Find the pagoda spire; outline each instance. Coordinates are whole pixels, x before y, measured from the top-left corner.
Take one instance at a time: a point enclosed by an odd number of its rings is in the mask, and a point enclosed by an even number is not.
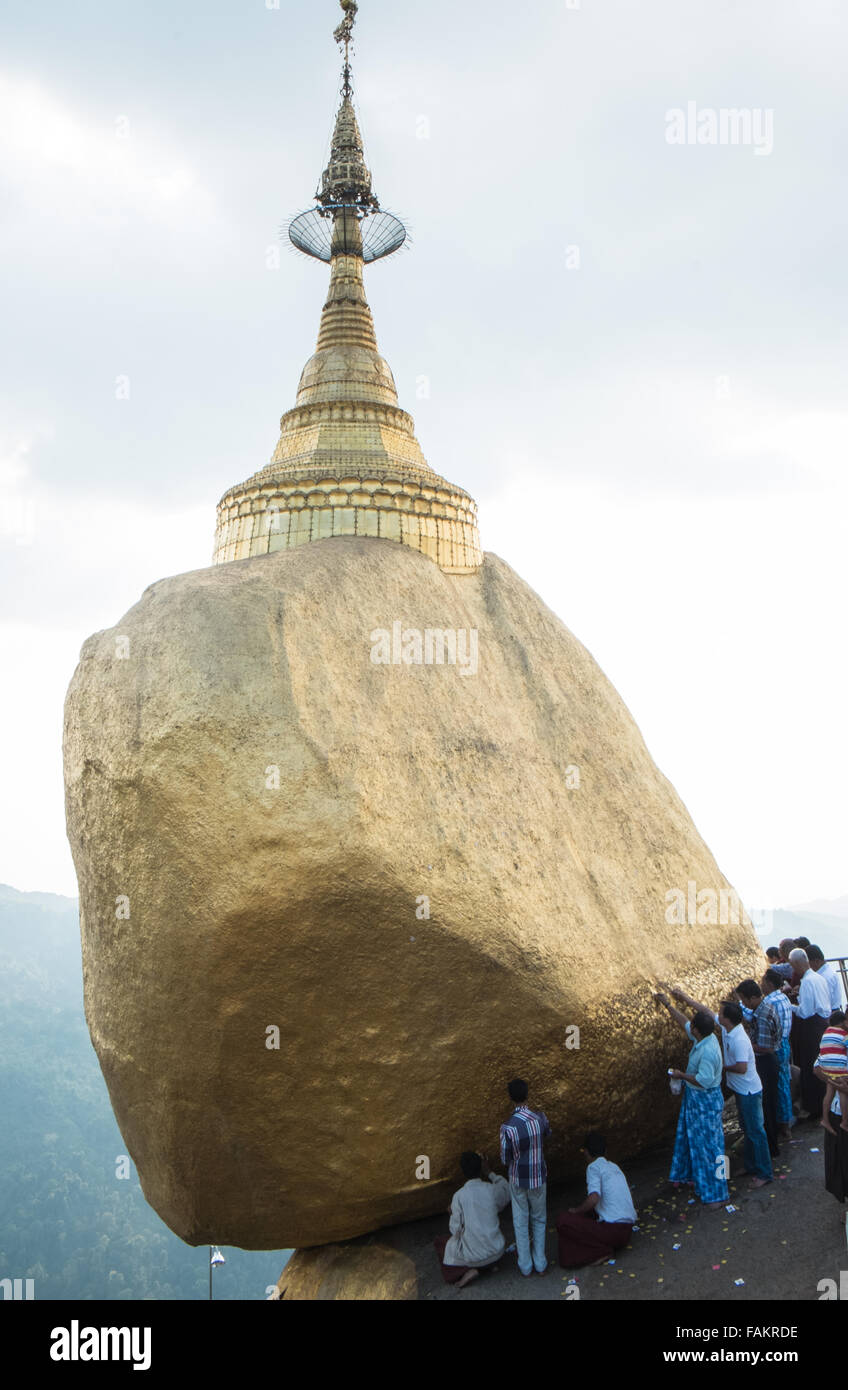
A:
[[[353,29],[358,11],[358,5],[357,0],[340,0],[341,7],[344,13],[344,19],[334,32],[334,38],[339,45],[344,47],[344,80],[343,93],[348,98],[352,92],[349,56],[350,45],[352,41]]]
[[[340,105],[336,115],[329,159],[312,207],[289,223],[288,235],[295,248],[330,265],[330,288],[323,308],[316,349],[302,373],[294,407],[282,416],[279,440],[269,465],[226,494],[219,505],[214,560],[219,563],[256,556],[304,543],[346,535],[368,536],[398,542],[421,551],[449,573],[473,573],[482,562],[473,498],[430,468],[417,441],[413,418],[400,407],[392,371],[379,351],[372,315],[365,295],[364,266],[398,251],[407,237],[401,221],[381,208],[373,189],[353,100],[350,48],[358,6],[355,0],[339,0],[345,16],[333,35],[344,51]]]

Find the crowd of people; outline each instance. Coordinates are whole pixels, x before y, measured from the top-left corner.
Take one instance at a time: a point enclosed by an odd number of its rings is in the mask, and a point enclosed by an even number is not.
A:
[[[817,946],[802,938],[783,941],[766,951],[768,966],[760,980],[744,979],[716,1011],[677,988],[654,995],[692,1043],[685,1070],[668,1068],[671,1085],[681,1104],[670,1174],[672,1184],[690,1184],[706,1209],[715,1211],[729,1202],[729,1162],[723,1124],[726,1088],[733,1095],[743,1139],[743,1164],[753,1189],[773,1182],[773,1161],[797,1124],[819,1122],[825,1132],[825,1186],[841,1203],[848,1198],[848,1035],[840,975]],[[507,1087],[513,1110],[500,1130],[500,1157],[509,1177],[491,1172],[486,1155],[468,1150],[459,1160],[465,1182],[451,1201],[450,1234],[435,1241],[444,1280],[462,1289],[486,1268],[496,1268],[506,1249],[499,1213],[511,1204],[518,1268],[523,1277],[546,1275],[547,1177],[543,1142],[552,1133],[546,1115],[529,1107],[527,1082],[515,1078]],[[556,1217],[560,1265],[567,1269],[607,1261],[630,1242],[637,1215],[629,1185],[621,1169],[607,1158],[604,1135],[595,1130],[585,1136],[582,1151],[587,1160],[585,1201]],[[798,1089],[802,1111],[795,1115],[792,1092]]]

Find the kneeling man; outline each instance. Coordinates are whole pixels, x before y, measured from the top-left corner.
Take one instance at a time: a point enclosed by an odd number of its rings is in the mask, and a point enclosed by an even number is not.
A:
[[[446,1283],[456,1283],[460,1289],[477,1277],[480,1269],[496,1263],[504,1252],[505,1240],[499,1226],[499,1213],[510,1201],[510,1188],[504,1177],[490,1173],[486,1157],[472,1150],[461,1154],[460,1165],[466,1181],[451,1200],[450,1237],[439,1237],[433,1242],[442,1264],[442,1273]]]
[[[605,1157],[606,1141],[598,1132],[591,1132],[584,1140],[583,1151],[590,1160],[587,1170],[587,1197],[582,1204],[557,1217],[559,1244],[559,1262],[562,1267],[572,1268],[605,1262],[614,1252],[629,1243],[637,1216],[628,1183],[621,1169]]]

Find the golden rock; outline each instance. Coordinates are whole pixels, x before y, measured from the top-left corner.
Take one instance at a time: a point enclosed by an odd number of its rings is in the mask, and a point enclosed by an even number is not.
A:
[[[381,1245],[331,1245],[309,1250],[295,1251],[278,1281],[279,1301],[408,1301],[417,1299],[417,1274],[412,1260],[400,1252]]]
[[[681,1037],[651,1000],[658,979],[711,1001],[762,965],[753,931],[742,922],[670,918],[669,897],[731,891],[673,788],[656,768],[628,711],[589,654],[523,581],[492,554],[473,575],[452,576],[410,547],[352,535],[156,582],[115,628],[87,640],[67,698],[65,725],[66,820],[80,887],[86,1014],[117,1119],[148,1201],[184,1241],[272,1249],[334,1242],[447,1209],[464,1148],[486,1148],[494,1160],[509,1078],[523,1075],[552,1122],[551,1177],[578,1170],[583,1133],[600,1126],[622,1158],[668,1135],[675,1118],[665,1068],[681,1063]]]

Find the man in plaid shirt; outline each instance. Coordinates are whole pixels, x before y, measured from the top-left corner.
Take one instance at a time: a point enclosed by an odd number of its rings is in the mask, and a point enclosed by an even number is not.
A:
[[[761,987],[752,979],[745,979],[737,987],[736,996],[741,1005],[747,1031],[754,1049],[756,1067],[763,1087],[763,1120],[771,1156],[776,1157],[779,1153],[778,1133],[779,1069],[777,1052],[783,1038],[783,1025],[776,1001],[770,996],[764,996]]]
[[[791,1137],[791,1127],[795,1122],[791,1092],[790,1055],[790,1036],[793,1018],[791,1006],[787,997],[782,991],[784,980],[778,970],[770,968],[763,974],[762,985],[765,998],[772,1004],[781,1020],[782,1028],[782,1039],[776,1051],[778,1066],[778,1109],[779,1137],[788,1141]]]
[[[547,1172],[543,1154],[543,1139],[552,1134],[545,1113],[532,1111],[526,1104],[529,1088],[525,1081],[516,1078],[508,1084],[508,1091],[515,1108],[500,1132],[502,1162],[507,1165],[519,1269],[526,1278],[535,1270],[541,1276],[548,1270],[545,1249],[546,1225],[546,1182]]]

